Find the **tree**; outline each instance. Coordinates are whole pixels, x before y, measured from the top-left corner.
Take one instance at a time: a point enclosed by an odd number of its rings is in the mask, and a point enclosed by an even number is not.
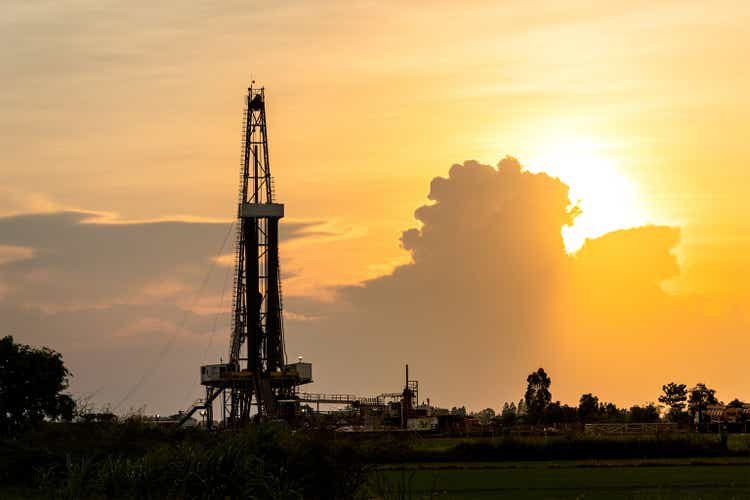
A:
[[[744,407],[745,403],[741,401],[737,398],[735,398],[727,404],[727,407],[732,408],[740,408],[740,409]]]
[[[495,416],[495,410],[491,408],[487,408],[478,412],[474,415],[477,417],[482,425],[488,425]]]
[[[527,412],[527,408],[523,398],[521,398],[518,403],[516,414],[518,418],[523,418],[526,416]]]
[[[576,421],[577,415],[576,409],[557,401],[548,405],[543,416],[543,422],[546,424],[552,424],[571,423]]]
[[[649,403],[648,405],[642,406],[635,405],[630,408],[629,415],[629,421],[636,423],[654,423],[659,421],[659,409],[655,404]]]
[[[551,384],[551,380],[542,367],[536,371],[531,373],[527,378],[527,387],[524,399],[527,413],[531,423],[536,423],[540,421],[546,408],[551,403],[551,394],[549,388]]]
[[[610,402],[611,403],[602,403],[599,405],[598,416],[599,419],[606,422],[622,422],[626,421],[627,417],[627,412],[623,409],[618,408],[615,404]]]
[[[687,398],[687,389],[685,384],[676,384],[673,382],[662,386],[663,395],[659,396],[658,401],[663,404],[669,407],[668,418],[674,422],[680,421],[685,409]]]
[[[11,434],[24,427],[37,424],[45,419],[56,420],[60,419],[71,420],[76,405],[70,396],[62,393],[68,386],[69,371],[64,366],[61,354],[47,348],[33,348],[27,345],[15,343],[13,337],[7,336],[0,340],[0,433]]]
[[[590,393],[582,395],[579,400],[578,413],[579,418],[582,423],[590,423],[598,419],[599,413],[599,398]]]
[[[465,406],[461,406],[463,407],[452,407],[450,411],[451,416],[452,415],[463,416],[463,417],[467,416],[467,411]]]
[[[707,386],[703,383],[698,383],[695,387],[690,390],[688,402],[690,413],[694,419],[697,413],[699,425],[703,422],[703,413],[709,405],[717,404],[718,402],[715,396],[715,390],[707,388]]]
[[[516,422],[517,418],[517,412],[515,403],[511,402],[510,404],[506,402],[503,406],[500,418],[503,426],[512,426]]]

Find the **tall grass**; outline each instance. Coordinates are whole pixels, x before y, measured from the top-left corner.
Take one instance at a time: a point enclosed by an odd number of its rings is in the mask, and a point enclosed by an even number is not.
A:
[[[425,440],[406,433],[375,436],[346,435],[289,429],[282,425],[266,425],[239,432],[206,432],[194,430],[165,430],[133,422],[122,424],[49,425],[12,441],[0,441],[0,498],[4,493],[3,485],[25,489],[41,498],[76,499],[120,498],[233,499],[245,498],[296,499],[300,498],[321,499],[352,498],[361,493],[372,468],[379,464],[441,462],[517,461],[524,460],[689,458],[727,456],[750,456],[749,441],[732,437],[727,448],[716,435],[688,434],[652,436],[595,436],[576,434],[548,437],[528,436],[440,441]],[[405,476],[397,487],[383,483],[375,496],[403,498],[409,490],[410,478]]]
[[[8,444],[20,454],[0,453],[0,471],[4,472],[5,483],[26,485],[42,497],[63,499],[112,498],[245,499],[352,498],[365,480],[367,466],[357,446],[325,435],[298,433],[293,436],[291,431],[282,426],[264,426],[237,433],[164,432],[142,427],[143,435],[125,426],[113,426],[108,429],[97,429],[92,438],[76,428],[79,439],[75,445],[66,437],[45,430],[47,445],[40,444],[38,436],[29,436],[27,440]]]

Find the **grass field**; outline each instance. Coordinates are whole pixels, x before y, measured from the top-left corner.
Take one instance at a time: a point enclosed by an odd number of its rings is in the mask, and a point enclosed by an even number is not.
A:
[[[502,442],[503,436],[499,437],[444,437],[416,438],[411,443],[412,449],[434,452],[438,452],[447,450],[462,444],[475,444],[479,443],[496,444]],[[750,434],[728,434],[727,446],[728,450],[734,452],[745,452],[750,453]],[[613,441],[632,441],[640,436],[626,435],[624,436],[607,436],[601,439]],[[542,443],[549,438],[538,436],[526,436],[520,439],[529,442],[533,442]],[[712,434],[707,434],[702,436],[708,439],[719,440],[718,435]],[[598,439],[593,436],[592,439]]]
[[[475,463],[415,464],[385,467],[373,473],[370,479],[370,488],[374,495],[383,498],[435,498],[458,499],[481,498],[540,499],[750,499],[750,461],[718,459],[678,460],[623,460],[604,462],[589,461],[490,463]]]
[[[726,443],[719,435],[686,433],[646,436],[596,436],[572,433],[563,435],[454,438],[430,437],[408,433],[373,435],[341,434],[325,431],[292,431],[284,425],[253,426],[241,432],[214,433],[157,428],[136,420],[113,424],[43,425],[16,438],[0,441],[0,498],[48,498],[71,499],[131,498],[220,499],[228,498],[395,499],[422,498],[689,498],[750,498],[750,436],[731,435]]]

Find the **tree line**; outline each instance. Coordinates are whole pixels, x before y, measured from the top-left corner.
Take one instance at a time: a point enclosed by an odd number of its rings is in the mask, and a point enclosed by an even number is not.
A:
[[[662,421],[661,408],[652,402],[642,405],[634,405],[629,408],[621,408],[611,402],[604,401],[592,393],[581,394],[577,407],[552,400],[550,377],[542,367],[527,376],[527,386],[524,396],[517,402],[505,402],[498,414],[490,407],[474,414],[483,423],[494,421],[504,426],[512,426],[517,424],[540,425],[603,423],[649,423]],[[716,391],[699,382],[689,390],[686,384],[671,382],[662,386],[662,393],[657,400],[665,408],[664,421],[679,423],[703,423],[705,419],[705,411],[710,405],[721,404],[716,397]],[[734,399],[727,406],[741,408],[745,404],[738,399]]]
[[[0,436],[8,436],[46,420],[70,420],[77,414],[74,400],[66,392],[70,373],[64,365],[61,354],[44,347],[36,348],[15,342],[11,335],[0,339]],[[611,402],[606,402],[591,393],[582,394],[576,407],[552,400],[550,377],[542,367],[528,375],[525,395],[516,403],[505,403],[498,415],[491,407],[473,414],[484,423],[494,422],[508,427],[517,424],[540,425],[601,423],[638,423],[659,422],[662,418],[660,407],[653,403],[622,408]],[[689,390],[685,384],[672,382],[662,386],[662,392],[657,401],[665,407],[664,420],[676,423],[704,423],[706,410],[710,405],[721,404],[716,397],[716,391],[699,382]],[[742,408],[744,403],[737,398],[726,406]],[[451,409],[452,414],[467,415],[466,408]]]

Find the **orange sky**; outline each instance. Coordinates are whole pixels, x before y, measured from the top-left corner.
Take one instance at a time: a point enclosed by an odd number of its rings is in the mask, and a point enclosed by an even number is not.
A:
[[[680,297],[708,297],[704,310],[742,310],[748,296],[749,196],[745,170],[750,146],[746,116],[750,110],[747,28],[750,12],[747,2],[630,2],[617,8],[602,2],[439,2],[406,6],[401,2],[299,2],[273,6],[238,1],[188,8],[167,2],[104,3],[89,1],[42,3],[11,1],[0,5],[0,106],[0,216],[74,209],[108,214],[109,220],[231,220],[238,176],[242,95],[251,75],[267,87],[271,165],[289,222],[311,223],[313,235],[285,243],[283,250],[286,295],[334,300],[331,288],[384,275],[412,258],[398,244],[402,231],[417,226],[413,211],[425,202],[430,180],[469,158],[493,165],[509,153],[530,170],[559,176],[583,211],[572,228],[562,230],[568,252],[609,231],[652,223],[680,227],[680,240],[675,249],[681,273],[664,281],[662,289]],[[27,250],[11,242],[0,242],[0,263],[19,261]],[[13,299],[13,284],[0,281],[0,301]],[[734,326],[722,337],[728,345],[746,335]]]

